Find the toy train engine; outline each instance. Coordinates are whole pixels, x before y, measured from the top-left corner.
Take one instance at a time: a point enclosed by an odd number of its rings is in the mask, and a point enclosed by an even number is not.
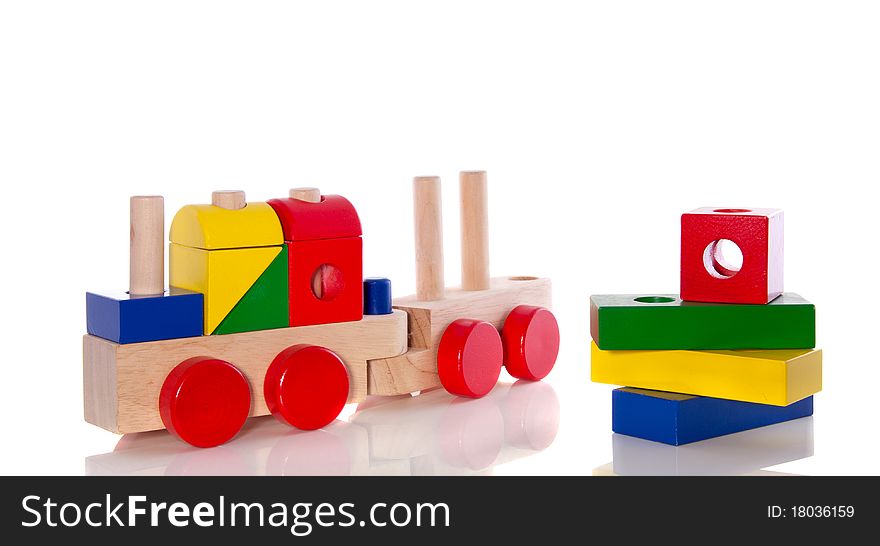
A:
[[[84,338],[84,409],[86,421],[120,434],[165,428],[196,447],[219,446],[236,435],[249,416],[272,414],[281,421],[305,430],[321,428],[336,419],[345,404],[362,401],[366,396],[413,393],[443,385],[450,393],[470,397],[483,397],[496,384],[503,364],[514,377],[539,381],[553,368],[559,347],[559,329],[550,310],[550,280],[531,277],[489,278],[486,176],[480,172],[462,174],[462,289],[444,289],[439,178],[414,179],[418,294],[391,302],[390,280],[362,278],[362,228],[355,207],[342,196],[323,195],[315,188],[292,189],[288,198],[248,203],[241,191],[214,192],[211,205],[187,205],[176,214],[170,229],[169,291],[164,288],[164,202],[160,196],[132,197],[130,291],[121,294],[87,293],[87,334]]]

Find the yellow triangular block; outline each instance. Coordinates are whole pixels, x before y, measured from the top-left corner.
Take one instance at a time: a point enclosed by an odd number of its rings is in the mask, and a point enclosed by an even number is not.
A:
[[[198,292],[204,293],[204,335],[210,335],[263,273],[281,251],[281,246],[222,250],[206,250],[188,247],[172,243],[170,247],[170,285]]]

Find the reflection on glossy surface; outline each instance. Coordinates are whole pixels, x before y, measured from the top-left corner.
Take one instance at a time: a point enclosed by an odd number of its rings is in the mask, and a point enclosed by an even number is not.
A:
[[[113,452],[89,457],[85,461],[86,475],[443,475],[491,473],[493,467],[546,449],[555,439],[559,421],[559,404],[553,388],[548,383],[520,381],[514,384],[501,383],[485,398],[473,400],[454,397],[439,389],[412,397],[372,398],[361,404],[348,421],[336,421],[322,430],[306,432],[296,430],[269,417],[251,419],[239,435],[227,444],[212,449],[199,449],[185,444],[164,431],[124,435]]]
[[[813,417],[807,417],[787,422],[677,447],[618,434],[612,434],[613,463],[594,469],[594,475],[750,475],[759,474],[766,475],[779,474],[761,471],[765,468],[813,456]]]

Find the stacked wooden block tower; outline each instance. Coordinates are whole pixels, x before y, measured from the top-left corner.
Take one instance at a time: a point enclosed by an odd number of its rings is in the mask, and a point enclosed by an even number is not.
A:
[[[815,307],[799,295],[783,291],[783,211],[776,209],[748,209],[700,208],[681,216],[681,295],[596,295],[591,297],[592,381],[627,386],[612,391],[613,432],[674,445],[679,445],[808,416],[813,412],[813,394],[821,390],[822,354],[815,347]],[[742,249],[742,266],[728,264],[721,250],[730,241]]]

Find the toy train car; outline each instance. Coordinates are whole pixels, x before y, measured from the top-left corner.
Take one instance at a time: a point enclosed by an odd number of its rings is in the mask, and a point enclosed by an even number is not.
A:
[[[414,180],[417,295],[393,300],[388,279],[362,279],[362,234],[358,213],[347,199],[310,188],[292,189],[288,198],[246,203],[243,192],[214,192],[211,205],[186,205],[176,215],[170,228],[169,291],[164,289],[164,202],[160,196],[131,198],[131,289],[122,295],[87,293],[87,334],[84,338],[84,412],[86,421],[119,434],[165,429],[196,447],[212,447],[234,438],[249,416],[272,414],[281,421],[305,430],[322,428],[337,418],[345,404],[362,401],[368,395],[400,395],[439,387],[459,396],[482,397],[497,383],[502,365],[517,379],[540,380],[552,370],[559,349],[559,329],[550,308],[551,281],[534,277],[488,277],[487,189],[485,172],[465,172],[461,173],[462,239],[462,288],[444,289],[439,178],[419,177]]]

